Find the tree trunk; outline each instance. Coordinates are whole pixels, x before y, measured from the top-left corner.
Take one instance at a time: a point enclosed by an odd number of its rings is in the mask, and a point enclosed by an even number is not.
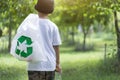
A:
[[[84,32],[83,43],[83,51],[87,50],[86,49],[86,38],[87,34],[85,33]]]
[[[11,45],[11,37],[12,33],[11,35],[12,31],[11,24],[12,23],[11,16],[10,14],[9,20],[10,19],[9,23],[11,23],[7,26],[9,26],[9,38],[8,47],[8,51],[10,51]]]
[[[0,29],[0,38],[2,35],[2,29]]]
[[[118,12],[114,11],[114,19],[115,27],[117,38],[117,52],[118,60],[120,60],[120,32],[118,24],[117,13]]]
[[[9,26],[9,40],[8,49],[10,52],[11,42],[11,31],[12,33],[11,29],[12,31],[11,26]]]
[[[74,27],[72,27],[72,33],[71,31],[72,39],[72,44],[74,44],[75,43],[74,34],[75,36]]]

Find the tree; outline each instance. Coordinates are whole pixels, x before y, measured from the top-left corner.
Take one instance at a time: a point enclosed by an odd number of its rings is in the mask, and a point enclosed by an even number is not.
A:
[[[98,9],[98,8],[104,10],[100,13],[107,14],[111,14],[111,12],[114,17],[115,31],[116,29],[117,42],[116,40],[117,44],[117,50],[118,60],[120,60],[120,27],[118,25],[118,21],[117,12],[119,12],[120,10],[120,0],[101,0],[99,1],[95,4],[99,4],[98,7],[95,8]]]
[[[9,43],[8,48],[10,51],[11,41],[11,37],[12,33],[11,35],[12,30],[17,28],[18,24],[20,24],[23,19],[30,13],[34,11],[34,9],[33,11],[35,1],[31,0],[6,0],[8,1],[2,0],[0,4],[0,9],[1,7],[0,12],[1,19],[0,20],[3,24],[3,26],[7,26],[9,29]]]
[[[2,30],[0,28],[0,38],[2,35]]]
[[[84,34],[83,41],[83,47],[82,47],[84,51],[86,48],[86,38],[91,25],[94,24],[95,19],[96,20],[103,21],[104,24],[107,18],[105,17],[109,17],[105,14],[102,14],[100,17],[99,13],[98,15],[99,11],[93,8],[92,9],[93,5],[93,4],[97,3],[98,0],[90,0],[92,1],[86,0],[72,0],[74,1],[68,0],[59,0],[58,2],[57,9],[59,10],[56,12],[61,14],[60,15],[58,22],[63,23],[68,25],[66,26],[70,26],[72,25],[74,27],[79,25],[80,24],[82,25],[83,33]],[[97,13],[95,12],[97,11]]]

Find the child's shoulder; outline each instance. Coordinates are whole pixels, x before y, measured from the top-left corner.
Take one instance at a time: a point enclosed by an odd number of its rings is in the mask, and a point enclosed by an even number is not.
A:
[[[32,14],[32,13],[28,15],[23,21],[23,22],[28,23],[36,23],[36,19],[37,21],[39,19],[37,14]]]
[[[30,14],[25,18],[28,19],[34,19],[38,18],[38,15],[36,14],[30,13],[32,14]]]
[[[57,26],[53,21],[49,20],[50,25],[56,28]]]

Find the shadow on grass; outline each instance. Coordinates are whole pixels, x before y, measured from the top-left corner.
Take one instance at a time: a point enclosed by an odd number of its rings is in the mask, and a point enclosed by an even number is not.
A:
[[[93,52],[98,52],[98,50],[94,50],[86,51],[76,51],[74,47],[75,46],[61,46],[60,49],[60,53],[65,54],[83,54],[88,53],[86,54]],[[101,49],[99,52],[102,51]]]
[[[78,54],[83,53],[94,52],[92,51],[97,52],[101,52],[102,51],[103,52],[105,46],[102,44],[103,45],[90,44],[92,45],[88,44],[86,46],[84,50],[82,44],[76,43],[72,45],[69,45],[64,43],[64,44],[60,46],[60,52],[65,54],[68,53],[70,54],[75,53],[75,54],[80,53]]]
[[[60,52],[63,53],[73,53],[74,51],[73,47],[60,47]]]

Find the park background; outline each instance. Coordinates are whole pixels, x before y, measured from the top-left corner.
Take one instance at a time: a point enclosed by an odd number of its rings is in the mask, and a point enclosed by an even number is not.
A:
[[[52,21],[56,23],[59,28],[62,40],[62,45],[60,46],[61,64],[63,72],[62,73],[62,80],[120,80],[120,28],[120,0],[55,0],[55,9],[53,13],[54,14],[49,15],[49,17]],[[19,61],[9,54],[10,47],[11,45],[11,41],[15,34],[17,29],[22,21],[31,13],[37,13],[34,8],[35,3],[36,4],[37,0],[0,0],[0,80],[27,80],[27,74],[26,67],[27,63],[25,62]]]

